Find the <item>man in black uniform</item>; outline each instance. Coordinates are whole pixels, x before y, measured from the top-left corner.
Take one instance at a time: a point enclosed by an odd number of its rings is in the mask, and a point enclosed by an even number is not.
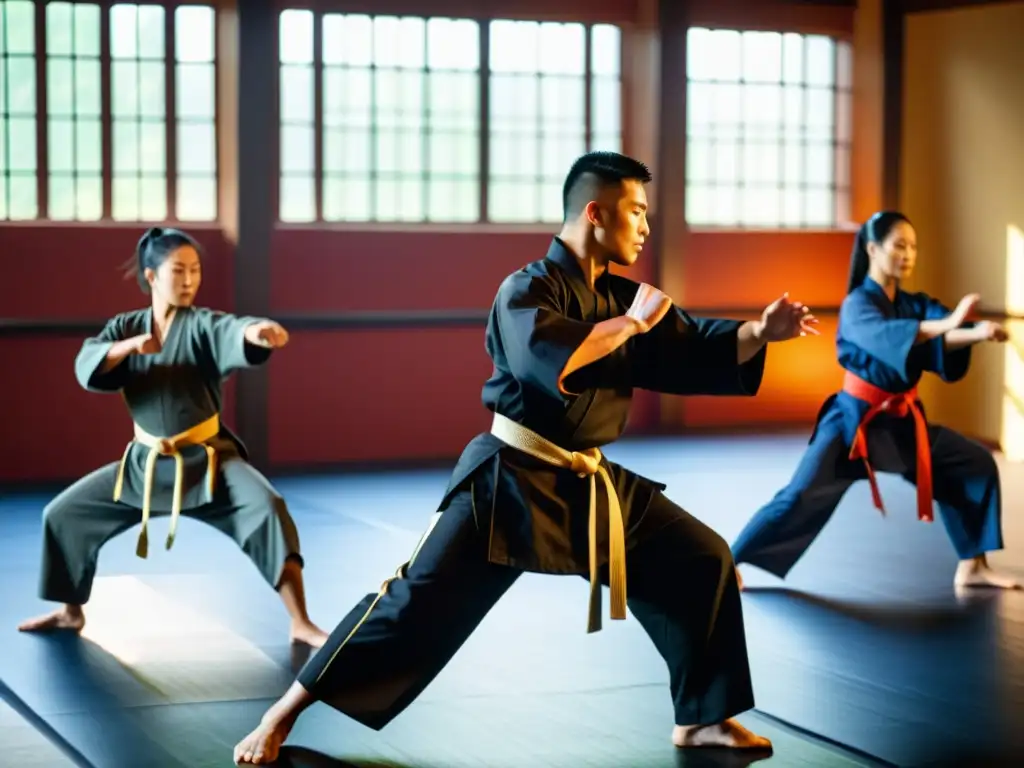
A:
[[[625,619],[627,603],[667,662],[676,723],[671,740],[678,747],[717,746],[766,749],[771,745],[730,718],[754,706],[739,593],[731,551],[720,536],[663,496],[664,486],[607,461],[599,451],[624,432],[634,387],[670,394],[754,395],[760,386],[768,343],[816,332],[808,308],[780,297],[754,322],[691,318],[657,289],[609,273],[608,264],[633,265],[648,233],[645,186],[651,175],[643,163],[615,153],[594,152],[577,159],[568,174],[563,190],[565,220],[546,257],[511,274],[500,286],[490,314],[485,343],[495,369],[483,390],[483,404],[495,414],[492,429],[471,441],[458,462],[442,502],[412,556],[376,594],[368,595],[344,618],[285,695],[266,712],[260,725],[234,748],[236,763],[271,763],[299,714],[314,701],[322,701],[373,729],[382,729],[424,690],[523,571],[589,575],[591,586],[588,632],[600,629],[600,583],[610,586],[612,619]]]

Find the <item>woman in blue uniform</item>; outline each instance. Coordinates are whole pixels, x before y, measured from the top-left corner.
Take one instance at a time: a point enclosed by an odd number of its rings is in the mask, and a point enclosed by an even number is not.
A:
[[[731,547],[737,565],[749,562],[783,579],[825,526],[848,488],[859,479],[870,481],[875,506],[885,514],[874,473],[880,471],[898,474],[917,486],[919,520],[932,522],[934,501],[960,561],[953,581],[957,587],[1019,588],[1018,581],[992,571],[985,554],[1002,548],[1000,479],[994,457],[981,445],[946,427],[928,424],[917,395],[917,385],[925,372],[932,372],[947,382],[958,382],[968,371],[972,345],[986,341],[1004,342],[1008,336],[1003,328],[994,322],[965,322],[980,298],[975,294],[965,296],[953,311],[924,293],[907,293],[899,286],[913,271],[917,253],[915,230],[905,215],[890,211],[876,213],[860,228],[852,253],[848,293],[841,307],[837,337],[838,362],[846,371],[843,390],[829,397],[821,409],[809,447],[789,483],[753,517]]]

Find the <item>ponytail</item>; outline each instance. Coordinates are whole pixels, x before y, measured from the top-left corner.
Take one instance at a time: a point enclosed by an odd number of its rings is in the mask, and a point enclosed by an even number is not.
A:
[[[909,218],[900,212],[894,211],[882,211],[874,214],[861,226],[855,238],[852,250],[847,290],[847,295],[860,286],[868,275],[870,266],[870,256],[867,246],[871,243],[881,244],[889,235],[896,224],[900,222],[910,223]]]
[[[125,278],[135,277],[143,293],[149,293],[149,286],[145,273],[146,269],[157,269],[169,255],[180,247],[188,245],[200,251],[198,244],[186,233],[173,228],[152,227],[146,230],[136,245],[134,257],[125,264]]]

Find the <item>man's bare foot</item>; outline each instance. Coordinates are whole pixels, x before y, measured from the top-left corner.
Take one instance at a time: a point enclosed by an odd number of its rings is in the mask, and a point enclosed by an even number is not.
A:
[[[328,634],[314,624],[310,620],[304,621],[293,621],[291,627],[290,635],[292,643],[304,643],[314,648],[318,648],[322,647],[328,638]]]
[[[954,579],[954,586],[958,588],[973,587],[983,587],[1003,589],[1021,589],[1022,585],[1018,580],[1012,577],[1003,575],[993,570],[985,561],[972,560],[960,561]]]
[[[59,630],[64,631],[81,632],[85,625],[85,617],[81,607],[67,605],[51,613],[25,621],[18,626],[19,631],[26,632],[43,632]]]
[[[264,718],[259,726],[238,743],[234,749],[233,757],[236,765],[264,765],[272,763],[277,759],[281,746],[286,739],[294,723],[294,718],[275,716],[272,709]]]
[[[672,733],[672,741],[675,746],[681,748],[704,747],[717,747],[722,748],[768,750],[772,748],[770,740],[755,734],[741,725],[735,719],[729,719],[721,723],[713,725],[675,726]]]

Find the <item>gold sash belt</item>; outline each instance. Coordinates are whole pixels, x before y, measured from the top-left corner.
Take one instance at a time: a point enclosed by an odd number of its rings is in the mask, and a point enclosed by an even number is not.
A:
[[[601,476],[608,499],[609,546],[609,583],[611,595],[610,618],[622,620],[626,618],[626,565],[625,528],[620,502],[610,474],[600,463],[603,454],[596,447],[582,452],[569,452],[521,425],[499,414],[495,414],[491,430],[492,434],[510,446],[554,466],[570,469],[582,478],[590,477],[589,510],[589,539],[590,595],[587,632],[595,632],[601,630],[601,593],[598,575],[596,486],[596,476]]]
[[[151,510],[151,500],[157,457],[162,456],[174,457],[176,466],[170,525],[166,546],[168,550],[172,547],[182,506],[184,478],[184,462],[180,452],[181,447],[202,444],[207,454],[207,487],[212,498],[216,474],[216,450],[206,443],[220,433],[219,415],[215,415],[205,421],[183,432],[168,438],[159,438],[145,432],[138,424],[134,424],[134,438],[127,446],[121,460],[113,495],[114,501],[119,501],[122,493],[124,474],[129,452],[133,444],[137,442],[149,448],[145,468],[141,528],[136,553],[141,558],[146,558],[148,553],[148,538],[147,527]]]

